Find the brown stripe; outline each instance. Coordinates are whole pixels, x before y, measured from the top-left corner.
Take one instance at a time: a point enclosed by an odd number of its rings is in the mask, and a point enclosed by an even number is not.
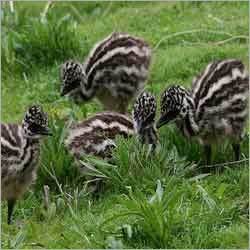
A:
[[[1,144],[1,156],[9,157],[13,156],[18,157],[19,155],[19,151],[17,150],[12,149],[2,143]]]

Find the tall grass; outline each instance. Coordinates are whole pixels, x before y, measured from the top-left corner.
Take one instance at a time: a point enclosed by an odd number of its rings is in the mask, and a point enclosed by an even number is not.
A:
[[[66,134],[68,122],[57,117],[57,119],[50,119],[50,123],[49,125],[53,136],[49,138],[42,144],[41,153],[41,161],[38,175],[39,177],[36,184],[37,188],[41,189],[44,185],[48,185],[53,188],[53,186],[57,188],[55,184],[55,180],[52,178],[51,174],[56,176],[58,182],[63,185],[71,185],[76,182],[77,176],[78,175],[77,170],[74,166],[74,161],[67,151],[64,145],[64,141]]]
[[[134,247],[138,245],[145,246],[150,246],[150,248],[179,248],[185,246],[185,248],[211,248],[220,246],[220,232],[224,227],[228,227],[234,219],[238,218],[239,214],[236,207],[232,207],[225,210],[218,200],[215,194],[209,192],[198,182],[190,183],[184,180],[181,185],[178,179],[169,179],[163,186],[158,179],[156,190],[154,194],[150,196],[140,191],[130,191],[128,195],[121,195],[120,202],[121,208],[119,212],[106,219],[100,226],[100,230],[106,234],[111,234],[115,235],[117,239],[122,239],[125,244],[129,244]],[[114,223],[118,224],[115,230],[110,225]]]
[[[67,14],[59,18],[53,13],[49,12],[45,19],[43,21],[40,16],[36,16],[30,17],[26,14],[25,9],[19,8],[12,14],[5,5],[5,8],[2,12],[2,36],[3,40],[1,48],[2,52],[1,59],[2,57],[3,72],[9,73],[15,71],[22,73],[31,74],[34,69],[45,65],[48,66],[54,64],[55,62],[60,63],[64,60],[75,57],[81,53],[80,48],[81,48],[80,44],[84,45],[84,37],[79,37],[77,30],[77,24],[71,15]]]

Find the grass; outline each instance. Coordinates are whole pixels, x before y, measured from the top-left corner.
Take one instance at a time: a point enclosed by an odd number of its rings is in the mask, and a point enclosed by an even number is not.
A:
[[[189,87],[193,78],[210,60],[228,58],[239,58],[248,66],[248,25],[249,15],[247,2],[198,2],[138,3],[93,2],[85,3],[65,1],[53,4],[45,20],[41,21],[40,14],[45,6],[45,2],[15,2],[15,12],[11,14],[7,4],[2,10],[2,87],[2,111],[1,116],[3,122],[20,122],[27,106],[33,103],[41,103],[49,114],[50,124],[54,136],[45,140],[42,146],[41,162],[36,184],[17,205],[15,211],[15,223],[9,227],[6,223],[6,204],[2,203],[2,224],[1,247],[6,248],[223,248],[248,248],[249,174],[247,161],[226,167],[224,171],[203,175],[197,169],[197,165],[202,165],[202,148],[195,142],[184,139],[173,125],[160,130],[160,146],[154,156],[147,156],[147,148],[142,148],[135,138],[128,140],[118,138],[112,161],[108,163],[91,157],[82,159],[94,168],[104,180],[101,192],[97,195],[90,194],[86,185],[85,178],[78,173],[73,161],[64,148],[63,139],[70,119],[83,119],[100,110],[100,104],[94,101],[83,106],[78,106],[59,96],[59,66],[65,59],[74,58],[82,61],[94,43],[115,30],[125,31],[145,38],[155,50],[148,87],[158,98],[163,89],[169,84],[178,82]],[[233,161],[231,145],[226,143],[213,148],[213,161],[217,163]],[[247,134],[242,144],[242,159],[249,159],[249,138]],[[44,207],[43,185],[48,185],[50,189],[50,200],[48,209]],[[173,35],[181,32],[194,30],[198,32]]]

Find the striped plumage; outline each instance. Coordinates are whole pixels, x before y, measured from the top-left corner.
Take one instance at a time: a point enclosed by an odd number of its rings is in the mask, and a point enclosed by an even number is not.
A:
[[[38,165],[39,153],[39,140],[45,135],[49,135],[47,119],[47,115],[42,110],[40,106],[33,106],[28,109],[25,115],[22,125],[14,124],[1,124],[1,198],[8,201],[8,223],[10,223],[15,201],[21,197],[35,179]]]
[[[111,151],[115,144],[114,140],[116,136],[120,135],[126,137],[128,137],[134,134],[133,125],[132,121],[126,116],[122,114],[115,112],[101,112],[103,113],[98,113],[88,119],[74,124],[69,128],[68,135],[65,141],[66,146],[76,159],[80,159],[82,156],[91,154],[97,156],[104,158],[111,156]]]
[[[128,34],[115,32],[103,40],[96,44],[87,57],[82,66],[81,63],[70,60],[64,63],[61,68],[61,72],[62,86],[61,95],[68,95],[76,102],[87,101],[94,97],[96,97],[103,105],[105,110],[111,110],[126,113],[129,102],[139,94],[143,89],[148,76],[148,74],[151,58],[151,50],[148,45],[143,39],[132,36]]]
[[[151,95],[143,92],[138,98],[134,106],[133,115],[133,121],[128,117],[122,114],[115,112],[105,112],[99,113],[88,119],[74,124],[69,128],[68,135],[65,140],[65,145],[71,154],[78,160],[86,155],[93,155],[104,158],[111,157],[112,150],[115,146],[115,139],[118,135],[123,136],[126,138],[131,136],[137,134],[140,140],[143,144],[152,144],[154,149],[157,142],[156,130],[154,123],[156,108],[156,103],[155,98]]]
[[[195,78],[193,82],[192,90],[188,91],[179,86],[173,86],[164,91],[161,100],[161,117],[157,124],[158,128],[170,121],[175,120],[177,125],[186,137],[196,136],[204,146],[208,163],[210,162],[211,152],[211,144],[215,142],[221,142],[222,139],[227,138],[231,139],[235,155],[236,161],[240,156],[240,142],[243,135],[243,131],[248,115],[249,81],[249,76],[242,62],[235,59],[216,61],[208,64],[204,71]]]

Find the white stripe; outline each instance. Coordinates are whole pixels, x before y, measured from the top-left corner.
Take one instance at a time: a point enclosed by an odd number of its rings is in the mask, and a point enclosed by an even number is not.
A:
[[[12,140],[13,141],[17,143],[17,140],[15,136],[14,137],[10,128],[11,127],[5,124],[2,124],[6,129],[9,135]]]
[[[117,127],[120,129],[118,130],[125,132],[130,131],[130,129],[126,126],[120,123],[115,121],[116,122],[113,122],[107,125],[108,124],[103,123],[103,127],[102,128],[104,129],[109,128],[111,129]]]
[[[24,132],[22,127],[20,126],[18,126],[18,128],[17,132],[18,136],[20,139],[20,145],[24,144],[23,143],[23,141],[24,135],[23,137]]]
[[[12,150],[14,150],[20,152],[20,148],[12,145],[13,144],[8,143],[10,142],[8,141],[3,137],[1,135],[1,144],[2,144],[11,149]]]
[[[200,86],[204,79],[207,75],[209,72],[210,74],[210,68],[213,64],[214,63],[209,63],[211,64],[208,64],[205,70],[205,71],[198,81],[195,85],[195,89],[194,87],[192,91],[193,92],[192,94],[193,98],[195,97],[197,93],[200,89]]]

